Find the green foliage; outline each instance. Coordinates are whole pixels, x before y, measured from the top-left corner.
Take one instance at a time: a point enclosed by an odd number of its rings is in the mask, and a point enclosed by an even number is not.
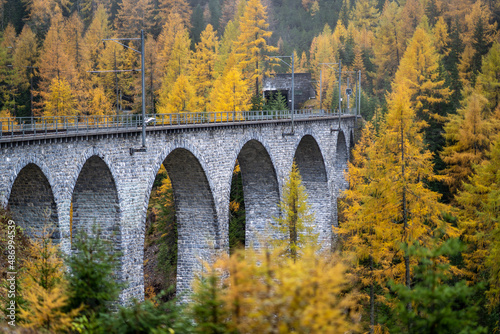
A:
[[[486,329],[478,325],[479,308],[475,303],[471,302],[471,298],[474,294],[475,288],[467,285],[465,281],[453,282],[450,272],[450,265],[446,263],[446,258],[460,252],[464,248],[457,239],[451,239],[434,248],[426,248],[415,244],[409,247],[403,247],[408,256],[419,258],[418,264],[414,268],[414,285],[410,288],[402,284],[390,284],[396,298],[396,308],[390,316],[389,326],[392,333],[438,333],[442,334],[449,333],[486,333]]]
[[[265,104],[263,108],[265,110],[286,110],[288,109],[288,105],[285,96],[282,95],[280,91],[276,92],[278,93],[273,93],[265,102]]]
[[[251,110],[255,111],[262,110],[263,110],[265,102],[261,94],[254,94],[251,99]]]
[[[98,333],[126,334],[143,333],[180,333],[193,333],[191,320],[187,318],[184,306],[180,305],[177,300],[171,300],[164,303],[160,302],[161,293],[155,301],[147,300],[140,303],[134,300],[129,307],[120,307],[118,312],[104,315],[99,321],[100,325]]]
[[[75,250],[71,256],[66,259],[66,264],[70,270],[67,274],[69,305],[69,309],[74,309],[84,305],[83,313],[87,315],[94,313],[105,313],[110,303],[116,300],[121,290],[124,286],[116,281],[115,273],[118,269],[118,265],[119,253],[112,251],[111,243],[103,239],[100,229],[94,225],[91,236],[83,229],[77,233],[75,245]]]
[[[216,271],[212,268],[208,275],[200,277],[196,280],[195,292],[192,296],[192,302],[190,311],[195,322],[195,333],[219,334],[228,333],[235,333],[228,328],[232,325],[228,324],[229,313],[225,307],[225,303],[222,297],[223,290],[221,288],[219,276]]]

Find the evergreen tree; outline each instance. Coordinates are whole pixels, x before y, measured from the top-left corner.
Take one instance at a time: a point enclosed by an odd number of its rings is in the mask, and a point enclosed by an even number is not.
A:
[[[115,272],[118,268],[118,260],[119,254],[112,251],[111,246],[103,238],[100,231],[94,226],[92,230],[92,237],[84,230],[79,231],[73,244],[75,249],[72,255],[65,260],[69,270],[66,276],[68,283],[69,310],[83,306],[83,314],[90,316],[102,313],[106,313],[110,302],[116,301],[123,284],[116,282]]]
[[[391,287],[397,297],[396,308],[391,314],[392,322],[390,327],[392,333],[486,333],[486,328],[478,326],[479,314],[479,307],[470,301],[474,294],[474,288],[467,285],[465,281],[454,282],[450,274],[450,265],[442,262],[442,258],[458,254],[461,249],[458,239],[452,239],[434,248],[429,248],[413,246],[405,250],[410,256],[419,258],[419,263],[414,267],[415,283],[411,288],[401,284],[393,284]],[[411,304],[411,308],[406,307]]]

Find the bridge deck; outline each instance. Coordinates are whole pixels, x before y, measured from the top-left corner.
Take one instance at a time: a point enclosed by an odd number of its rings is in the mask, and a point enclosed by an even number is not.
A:
[[[132,133],[140,133],[142,129],[142,117],[138,115],[110,115],[108,116],[71,116],[0,119],[0,143],[10,143],[27,141],[86,136],[108,135]],[[272,111],[189,113],[150,115],[146,117],[146,131],[162,131],[220,127],[239,125],[248,125],[272,123],[290,123],[293,118],[289,110],[284,111]],[[350,109],[349,113],[343,112],[339,113],[331,110],[296,110],[293,116],[294,121],[302,121],[351,117],[356,115],[355,109]]]

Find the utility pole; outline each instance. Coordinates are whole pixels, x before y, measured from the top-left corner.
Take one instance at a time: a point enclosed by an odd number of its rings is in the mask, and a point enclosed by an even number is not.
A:
[[[145,98],[145,55],[144,30],[141,30],[141,38],[128,38],[106,39],[102,39],[102,41],[112,41],[124,47],[132,50],[141,55],[141,75],[142,97],[142,147],[137,149],[135,148],[130,148],[130,154],[132,155],[136,152],[146,152],[146,137]],[[119,42],[120,41],[136,41],[136,40],[140,41],[141,45],[141,51],[137,50],[129,46]],[[101,71],[88,71],[91,73],[122,72],[137,71],[139,70],[134,69],[132,70],[123,70]]]

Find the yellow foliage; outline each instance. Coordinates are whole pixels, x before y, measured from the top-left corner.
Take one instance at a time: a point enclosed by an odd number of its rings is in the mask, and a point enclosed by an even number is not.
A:
[[[34,329],[44,329],[50,332],[59,332],[67,330],[71,325],[72,319],[80,312],[80,308],[72,310],[68,312],[63,311],[68,299],[65,294],[66,284],[64,277],[65,268],[62,260],[58,255],[59,250],[57,245],[52,244],[52,240],[49,237],[49,233],[45,230],[43,236],[31,244],[29,251],[31,260],[24,262],[25,271],[22,275],[21,282],[24,293],[23,297],[26,301],[26,306],[21,307],[19,316],[24,322],[23,326]]]
[[[215,84],[210,96],[211,105],[210,110],[215,112],[230,111],[245,111],[250,109],[250,101],[248,93],[248,86],[245,80],[243,80],[241,73],[237,68],[233,68],[220,78],[216,80]],[[228,117],[232,117],[233,114],[221,113],[217,115],[217,120],[224,121]],[[238,113],[235,117],[241,117]]]
[[[451,93],[449,89],[445,84],[445,80],[440,78],[439,67],[439,55],[432,43],[432,37],[425,22],[417,27],[402,59],[394,80],[393,86],[398,85],[404,85],[406,89],[411,95],[412,106],[420,117],[427,114],[432,117],[440,119],[436,112],[434,112],[432,107],[440,103],[446,102]]]
[[[15,117],[12,116],[8,109],[3,109],[1,110],[0,111],[0,116],[2,123],[2,131],[6,131],[9,130],[9,122],[12,124],[17,124],[16,120],[15,122]]]
[[[237,41],[236,53],[238,65],[249,85],[256,81],[255,93],[258,94],[258,80],[263,76],[263,60],[267,59],[266,53],[277,51],[276,47],[268,45],[266,40],[272,35],[272,31],[267,31],[268,28],[266,8],[262,4],[260,0],[248,0],[242,17],[240,23],[240,34]]]
[[[44,116],[73,116],[78,114],[78,110],[76,108],[76,101],[71,88],[67,81],[63,79],[54,78],[51,83],[48,93],[45,98],[45,109]]]
[[[270,242],[275,246],[284,248],[288,256],[295,260],[301,256],[302,250],[307,244],[315,244],[317,240],[317,235],[313,233],[314,216],[311,212],[311,207],[308,203],[308,195],[302,183],[302,179],[295,161],[294,161],[289,176],[286,181],[282,191],[282,198],[279,205],[281,216],[274,218],[277,223],[276,229],[280,236]]]
[[[318,248],[309,246],[304,249],[302,258],[295,261],[289,258],[280,258],[283,249],[267,250],[260,252],[251,250],[223,257],[213,265],[217,271],[224,273],[222,280],[224,308],[230,314],[233,328],[240,333],[346,333],[357,329],[358,307],[352,294],[347,293],[348,285],[345,274],[345,267],[336,257],[329,254],[318,254]]]

